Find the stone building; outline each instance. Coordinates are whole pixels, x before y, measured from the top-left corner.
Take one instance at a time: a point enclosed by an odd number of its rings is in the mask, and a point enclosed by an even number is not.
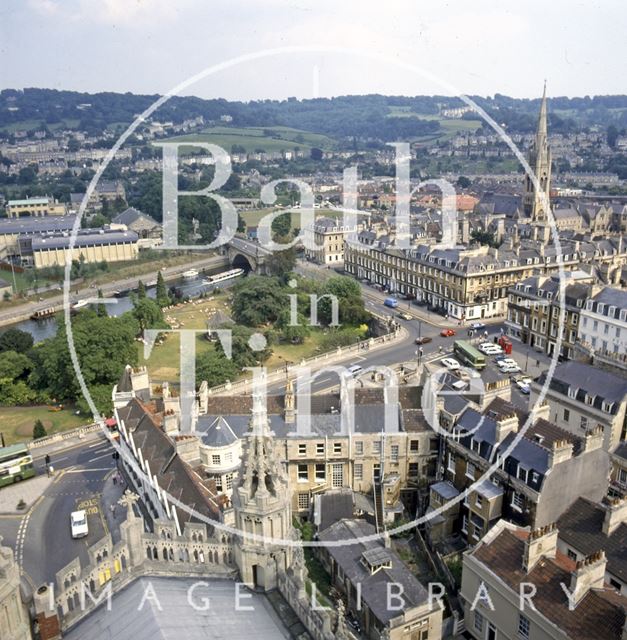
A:
[[[32,217],[53,216],[63,216],[68,213],[66,204],[58,202],[54,199],[49,197],[42,197],[40,198],[29,198],[18,200],[9,200],[6,206],[6,213],[8,218]]]
[[[561,553],[558,542],[559,530],[553,523],[530,531],[501,520],[475,547],[465,552],[463,560],[462,584],[460,596],[464,607],[466,633],[478,640],[623,640],[627,631],[625,624],[627,599],[606,586],[604,582],[607,561],[604,552],[598,551],[577,562]]]
[[[341,219],[335,219],[327,217],[321,217],[316,219],[312,227],[304,230],[306,242],[305,249],[305,255],[307,259],[322,265],[333,266],[338,266],[342,264],[344,260],[344,255],[345,239],[349,234],[357,229],[345,227]],[[315,245],[315,248],[309,248]]]
[[[30,620],[27,609],[22,600],[20,589],[20,570],[11,548],[2,546],[2,539],[0,536],[0,637],[4,640],[31,640]]]
[[[482,414],[470,408],[463,413],[444,442],[442,477],[461,493],[483,478],[480,484],[471,489],[460,506],[457,528],[470,544],[474,544],[502,518],[524,526],[544,526],[564,512],[577,497],[584,496],[597,501],[605,495],[610,465],[607,453],[602,448],[602,434],[597,430],[581,436],[575,436],[547,421],[549,406],[542,406],[532,415],[527,414],[501,398],[496,398]],[[489,476],[484,476],[497,460],[503,461]],[[516,444],[515,439],[525,426],[526,431]]]
[[[581,362],[569,361],[558,365],[549,379],[545,399],[549,406],[549,417],[554,424],[578,437],[585,437],[591,429],[600,429],[603,436],[603,446],[606,452],[612,451],[625,437],[627,414],[627,379],[618,375]],[[535,403],[548,377],[548,372],[543,372],[539,378],[531,383],[530,406]]]

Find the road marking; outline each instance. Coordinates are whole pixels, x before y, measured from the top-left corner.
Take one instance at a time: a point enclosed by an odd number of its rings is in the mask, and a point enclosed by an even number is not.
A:
[[[80,469],[75,469],[66,471],[67,474],[86,473],[92,472],[96,472],[111,471],[111,467],[106,467],[108,468],[104,468],[86,469],[88,468]]]
[[[88,445],[87,449],[88,448],[92,448],[100,446],[104,443],[102,442],[98,442],[91,445]]]
[[[98,456],[96,456],[90,459],[89,461],[90,463],[94,461],[99,460],[106,457],[111,458],[113,452],[111,451]]]

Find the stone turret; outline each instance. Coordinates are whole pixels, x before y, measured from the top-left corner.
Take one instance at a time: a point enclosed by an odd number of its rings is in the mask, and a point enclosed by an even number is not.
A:
[[[279,573],[287,570],[291,563],[292,547],[280,541],[292,538],[291,501],[286,472],[275,451],[274,435],[271,431],[267,415],[266,399],[259,388],[253,390],[253,406],[249,429],[242,448],[242,464],[237,486],[232,496],[236,527],[240,533],[235,545],[235,559],[243,582],[249,586],[267,591],[276,587]]]
[[[295,398],[293,382],[291,379],[288,379],[286,386],[285,394],[284,399],[284,420],[286,424],[294,424],[296,417]]]
[[[31,636],[30,631],[29,617],[20,594],[20,571],[11,548],[2,546],[2,539],[0,535],[0,620],[2,624],[0,630],[8,628],[12,630],[11,640],[30,640]],[[58,631],[58,620],[54,606],[52,612],[48,611],[42,615],[42,620],[45,616],[56,619],[56,627]],[[45,637],[42,634],[42,640],[52,640],[61,636],[52,634]]]

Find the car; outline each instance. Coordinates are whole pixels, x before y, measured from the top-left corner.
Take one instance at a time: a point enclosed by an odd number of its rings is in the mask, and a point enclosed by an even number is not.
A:
[[[383,301],[384,306],[391,308],[395,308],[398,307],[399,303],[397,299],[393,297],[388,297]]]
[[[484,323],[480,322],[475,322],[470,325],[470,328],[474,330],[478,330],[485,329],[486,325]]]
[[[516,384],[521,393],[528,395],[530,392],[530,387],[528,383],[523,379],[517,381]]]
[[[356,378],[357,377],[363,372],[363,368],[359,365],[353,365],[348,368],[348,372],[354,377]]]
[[[510,358],[502,358],[497,361],[497,366],[502,367],[510,366],[514,366],[520,369],[517,362],[514,360]]]
[[[440,336],[445,337],[450,337],[455,336],[455,330],[451,329],[444,329],[440,332]]]
[[[484,343],[479,345],[478,349],[483,353],[489,355],[496,355],[502,353],[501,349],[497,349],[495,345],[491,343]]]
[[[79,510],[71,513],[70,519],[71,525],[71,532],[72,538],[77,539],[82,538],[87,536],[89,532],[86,511],[84,510]]]
[[[521,369],[516,365],[508,365],[500,368],[501,373],[508,374],[514,373],[518,373]]]
[[[445,358],[440,362],[449,370],[456,370],[460,368],[460,363],[456,360],[452,358]]]
[[[415,344],[419,345],[423,345],[431,342],[432,338],[427,336],[423,336],[415,339]]]
[[[400,312],[396,315],[400,318],[404,320],[408,321],[413,319],[413,316],[405,312]]]

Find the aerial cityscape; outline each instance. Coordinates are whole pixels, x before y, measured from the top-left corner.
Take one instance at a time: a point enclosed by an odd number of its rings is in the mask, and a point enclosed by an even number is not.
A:
[[[9,1],[3,13],[4,67],[0,93],[0,640],[275,640],[627,640],[627,90],[620,84],[625,10],[610,0],[603,12],[588,2],[573,7],[569,30],[557,25],[572,6],[480,2],[471,10],[462,3],[417,8],[410,4],[267,2],[214,7],[196,0]]]

